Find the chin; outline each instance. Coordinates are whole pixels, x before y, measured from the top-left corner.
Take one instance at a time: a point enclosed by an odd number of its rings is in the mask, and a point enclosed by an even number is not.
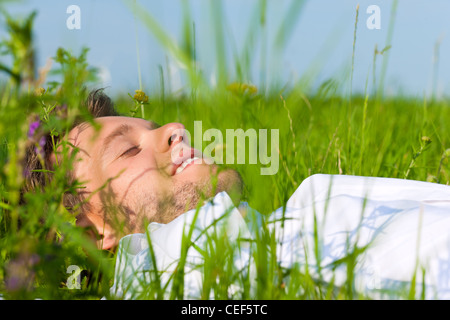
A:
[[[192,165],[179,174],[179,178],[183,181],[182,184],[187,185],[195,185],[198,193],[202,194],[208,198],[214,196],[219,193],[225,191],[230,197],[235,205],[239,205],[243,189],[243,184],[241,176],[236,170],[224,168],[214,164],[209,164],[201,163],[203,164]]]

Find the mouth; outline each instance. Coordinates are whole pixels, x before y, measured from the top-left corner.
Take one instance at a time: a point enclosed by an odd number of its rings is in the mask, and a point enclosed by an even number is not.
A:
[[[201,152],[191,147],[190,152],[188,152],[183,158],[179,159],[173,164],[172,169],[172,175],[177,175],[184,171],[186,168],[195,164],[209,163],[208,159],[204,159]]]
[[[201,158],[197,157],[192,157],[194,158],[189,158],[182,162],[176,169],[174,175],[180,174],[183,171],[189,166],[193,164],[196,160],[201,160]]]

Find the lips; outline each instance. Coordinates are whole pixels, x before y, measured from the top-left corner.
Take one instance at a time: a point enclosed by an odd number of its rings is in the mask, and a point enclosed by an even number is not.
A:
[[[189,148],[191,149],[187,149],[183,150],[183,154],[187,154],[177,159],[172,159],[173,163],[172,171],[172,175],[175,175],[181,173],[188,165],[192,164],[195,160],[203,158],[200,152],[193,148]]]
[[[180,146],[181,149],[179,149],[172,153],[172,163],[171,172],[172,176],[179,174],[189,166],[195,164],[203,164],[210,165],[214,164],[214,159],[203,156],[202,152],[196,149],[190,147],[184,148]]]
[[[176,168],[175,174],[179,174],[180,173],[188,166],[196,160],[202,158],[194,157],[192,158],[187,159]]]

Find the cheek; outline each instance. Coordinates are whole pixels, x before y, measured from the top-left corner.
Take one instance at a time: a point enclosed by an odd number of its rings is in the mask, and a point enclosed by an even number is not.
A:
[[[122,200],[129,199],[127,200],[138,199],[143,194],[153,194],[155,195],[164,193],[171,188],[171,181],[165,172],[156,168],[156,166],[145,166],[137,160],[125,165],[111,167],[109,175],[111,179],[111,186],[117,197]],[[115,171],[115,175],[111,174]]]
[[[97,168],[93,167],[90,161],[83,160],[75,163],[74,168],[74,175],[78,181],[82,184],[85,189],[84,191],[93,191],[99,188],[101,181],[100,172]]]
[[[142,157],[131,157],[126,159],[113,162],[102,171],[102,174],[106,179],[121,180],[125,182],[127,181],[131,181],[151,170],[154,167],[153,164],[146,164]]]

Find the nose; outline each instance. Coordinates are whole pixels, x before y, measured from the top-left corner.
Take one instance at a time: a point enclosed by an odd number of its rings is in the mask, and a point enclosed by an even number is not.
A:
[[[169,123],[159,128],[160,134],[159,140],[160,152],[168,151],[174,148],[179,143],[183,142],[189,146],[189,138],[187,134],[184,126],[180,123]]]

